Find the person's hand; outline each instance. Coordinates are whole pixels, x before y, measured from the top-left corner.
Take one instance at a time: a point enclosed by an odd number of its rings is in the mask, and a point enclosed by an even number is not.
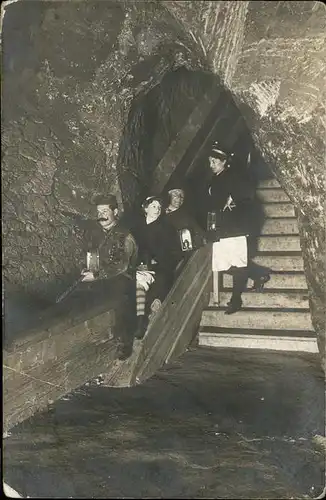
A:
[[[228,198],[228,199],[223,209],[223,212],[227,209],[231,211],[232,211],[232,209],[236,207],[236,206],[230,194]]]
[[[91,282],[95,280],[95,278],[93,272],[85,270],[83,270],[81,274],[83,277],[81,281],[84,282]]]

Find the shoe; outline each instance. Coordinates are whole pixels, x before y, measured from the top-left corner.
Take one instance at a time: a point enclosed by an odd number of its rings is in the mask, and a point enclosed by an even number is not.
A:
[[[234,302],[230,301],[227,305],[227,308],[225,312],[226,315],[230,315],[233,314],[242,309],[242,301],[238,302]]]
[[[150,308],[151,310],[151,312],[148,317],[149,322],[152,322],[155,317],[159,311],[162,305],[162,303],[160,299],[155,299],[152,303]]]
[[[118,343],[117,352],[117,356],[118,360],[123,361],[124,361],[130,357],[132,353],[132,346],[122,342],[120,342]]]
[[[137,317],[137,327],[134,335],[136,339],[143,339],[147,329],[148,322],[145,316],[143,315]]]
[[[251,290],[255,292],[262,292],[265,284],[270,280],[270,275],[265,275],[256,280],[255,279]]]
[[[154,300],[151,305],[151,310],[153,313],[157,313],[161,307],[162,305],[162,303],[160,299],[154,299]]]

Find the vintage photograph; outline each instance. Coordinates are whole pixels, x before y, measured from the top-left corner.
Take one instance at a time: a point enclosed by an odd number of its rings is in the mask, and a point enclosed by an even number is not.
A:
[[[6,0],[1,7],[2,93],[2,239],[3,392],[2,487],[6,498],[127,498],[316,499],[325,496],[326,450],[325,425],[325,159],[326,8],[322,1],[164,0]]]

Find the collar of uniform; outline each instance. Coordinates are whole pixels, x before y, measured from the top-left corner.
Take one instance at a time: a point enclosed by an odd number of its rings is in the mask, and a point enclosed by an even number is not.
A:
[[[111,231],[117,224],[117,221],[113,221],[107,228],[103,228],[104,232],[107,233]]]
[[[167,214],[172,213],[180,209],[182,207],[176,208],[172,207],[168,207],[166,210],[166,212]]]

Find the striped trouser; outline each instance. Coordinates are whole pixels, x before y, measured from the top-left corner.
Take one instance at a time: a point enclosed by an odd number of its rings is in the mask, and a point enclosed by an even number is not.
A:
[[[142,286],[138,283],[136,283],[136,312],[137,316],[144,316],[145,314],[146,296],[146,292]]]

